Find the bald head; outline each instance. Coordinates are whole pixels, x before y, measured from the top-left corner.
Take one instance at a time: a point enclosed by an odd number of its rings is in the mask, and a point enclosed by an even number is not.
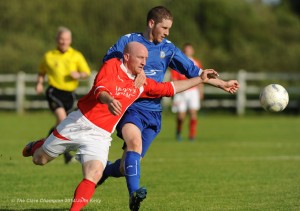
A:
[[[147,53],[148,55],[148,51],[146,47],[142,44],[138,42],[130,42],[125,46],[124,50],[124,54],[129,53],[127,54],[134,55],[132,54],[142,53],[146,54]]]
[[[123,54],[124,56],[124,64],[127,68],[130,73],[135,75],[140,73],[143,69],[146,64],[146,61],[148,57],[148,51],[146,47],[142,44],[138,42],[130,42],[125,46]]]

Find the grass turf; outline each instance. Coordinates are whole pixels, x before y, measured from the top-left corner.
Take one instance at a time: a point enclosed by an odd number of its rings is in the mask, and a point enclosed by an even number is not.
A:
[[[198,136],[196,141],[192,142],[185,140],[179,143],[174,139],[175,131],[174,114],[164,113],[162,131],[153,144],[142,162],[141,185],[147,187],[148,191],[147,199],[141,204],[141,210],[273,210],[300,210],[300,120],[299,116],[270,115],[241,117],[225,115],[200,115],[198,122]],[[82,178],[80,163],[65,165],[62,156],[43,167],[33,165],[30,158],[22,158],[21,152],[25,144],[30,140],[34,140],[44,136],[54,121],[53,116],[47,112],[28,113],[21,116],[11,113],[1,113],[0,125],[0,166],[1,170],[0,179],[0,210],[68,210],[71,202],[74,190]],[[128,210],[128,194],[124,178],[118,179],[113,178],[106,181],[101,187],[97,188],[92,201],[83,210]],[[120,157],[122,142],[115,135],[110,152],[109,159],[114,160]],[[183,136],[187,137],[187,129]]]

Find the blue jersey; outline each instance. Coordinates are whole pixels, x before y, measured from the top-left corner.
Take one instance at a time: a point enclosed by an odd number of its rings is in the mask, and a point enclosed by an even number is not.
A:
[[[183,74],[188,78],[199,76],[202,70],[195,66],[193,61],[192,61],[179,49],[172,43],[168,40],[164,39],[161,43],[155,44],[144,38],[141,33],[132,33],[123,36],[109,49],[103,60],[105,61],[111,58],[123,58],[123,52],[126,45],[130,42],[135,41],[143,44],[148,50],[148,58],[145,66],[144,67],[144,71],[147,77],[153,79],[158,82],[163,82],[165,74],[168,68],[169,67]],[[140,99],[130,106],[132,107],[136,107],[143,110],[156,111],[162,111],[161,102],[161,98],[158,99]]]

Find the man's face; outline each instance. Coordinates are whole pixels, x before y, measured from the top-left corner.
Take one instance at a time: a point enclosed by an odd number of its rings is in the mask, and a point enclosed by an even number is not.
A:
[[[62,32],[57,38],[57,46],[60,51],[63,52],[67,51],[70,46],[72,41],[71,34],[68,32]]]
[[[129,55],[128,53],[127,56],[126,55],[128,61],[127,62],[128,69],[132,72],[132,74],[136,75],[142,72],[144,68],[145,64],[146,66],[146,61],[148,57],[148,52],[146,48],[142,48]]]
[[[194,50],[192,46],[189,45],[187,46],[183,49],[183,52],[187,55],[185,56],[192,57],[193,57],[194,53]]]
[[[163,39],[169,35],[169,31],[172,26],[172,22],[173,23],[171,20],[163,19],[162,22],[158,23],[154,23],[151,25],[152,33],[151,31],[152,36],[152,40],[154,43],[158,43],[162,42]]]

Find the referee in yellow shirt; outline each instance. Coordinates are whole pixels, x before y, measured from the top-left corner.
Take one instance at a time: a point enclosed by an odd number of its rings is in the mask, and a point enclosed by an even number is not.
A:
[[[48,79],[48,87],[46,91],[46,95],[49,106],[55,115],[57,120],[55,125],[58,125],[67,115],[72,109],[76,100],[75,90],[78,86],[78,80],[80,79],[87,78],[91,73],[90,69],[83,55],[78,51],[74,49],[70,46],[72,42],[72,33],[68,28],[64,27],[59,27],[56,37],[57,47],[56,49],[48,51],[44,56],[41,62],[37,79],[36,90],[37,94],[41,94],[44,88],[43,85],[46,74]],[[72,157],[70,153],[64,153],[65,163],[69,163],[71,161]]]

